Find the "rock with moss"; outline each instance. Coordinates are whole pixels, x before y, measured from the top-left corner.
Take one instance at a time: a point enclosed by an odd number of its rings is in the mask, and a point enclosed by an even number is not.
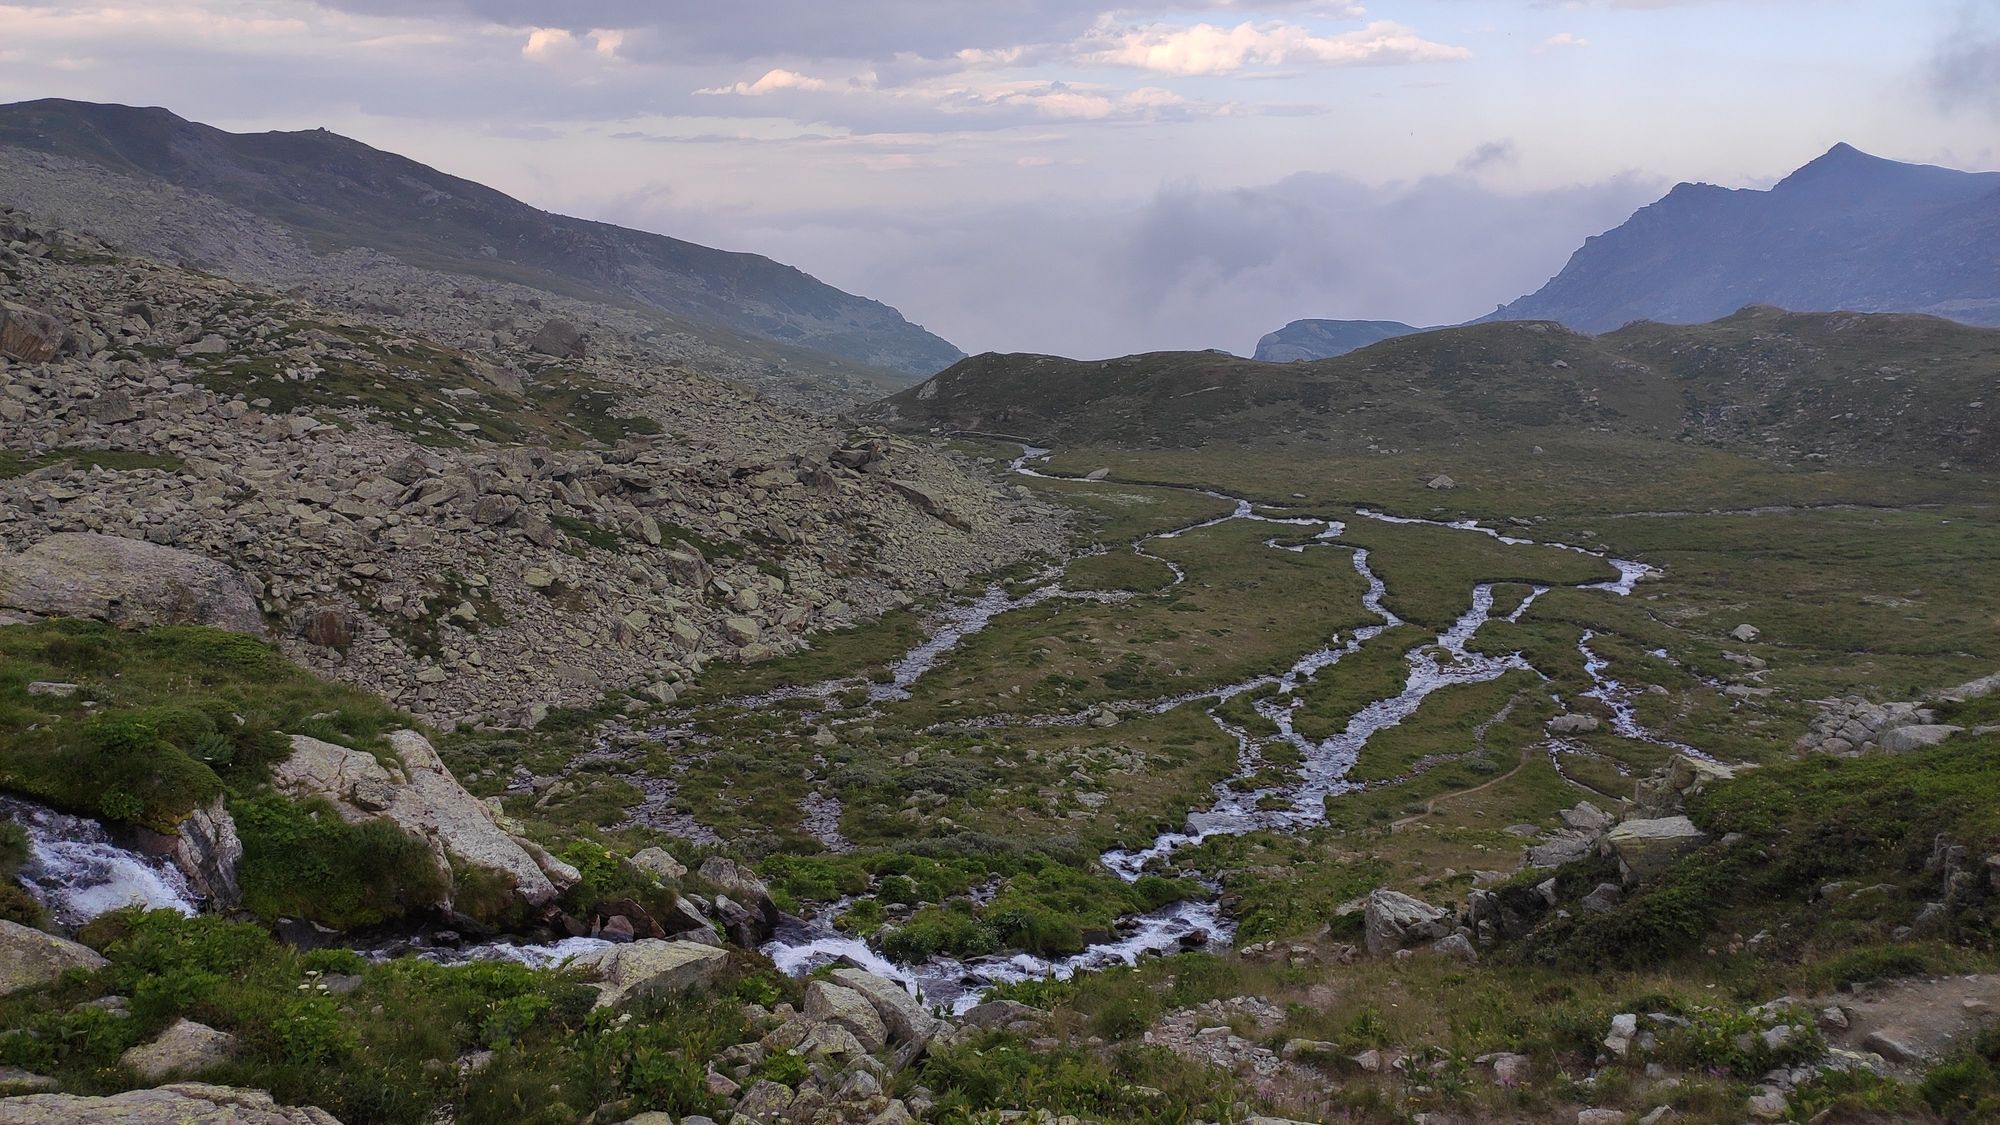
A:
[[[318,1108],[282,1106],[266,1092],[187,1082],[98,1098],[63,1094],[37,1094],[0,1100],[0,1125],[194,1125],[211,1122],[233,1125],[341,1125],[336,1117]]]
[[[694,942],[647,939],[614,946],[578,959],[574,966],[598,981],[597,1007],[611,1007],[644,994],[682,992],[702,987],[714,982],[730,963],[728,950]]]
[[[1441,937],[1450,931],[1451,912],[1405,894],[1384,888],[1376,890],[1368,896],[1364,916],[1365,944],[1371,955],[1382,956],[1413,944]]]
[[[1627,820],[1611,830],[1603,839],[1603,848],[1616,859],[1627,883],[1639,881],[1662,871],[1676,860],[1706,843],[1709,837],[1685,815],[1659,818]]]
[[[156,1081],[172,1076],[198,1074],[229,1062],[236,1056],[240,1044],[235,1036],[192,1020],[179,1019],[151,1041],[128,1049],[120,1058],[120,1065],[151,1081]]]
[[[198,553],[139,540],[92,533],[63,533],[46,537],[15,556],[0,556],[0,606],[36,615],[93,618],[130,628],[178,624],[201,625],[259,636],[264,630],[264,619],[249,584],[232,566]]]
[[[492,809],[465,790],[445,767],[427,738],[407,729],[386,736],[398,765],[386,764],[374,755],[303,736],[292,736],[292,755],[272,767],[272,783],[281,791],[298,798],[325,798],[350,824],[381,818],[430,845],[441,871],[449,872],[453,861],[500,874],[510,880],[520,898],[531,906],[546,905],[577,878],[575,870],[564,865],[537,861],[540,850],[502,830]]]
[[[92,971],[105,967],[108,963],[104,957],[85,946],[12,921],[0,921],[0,996],[47,986],[72,969]]]

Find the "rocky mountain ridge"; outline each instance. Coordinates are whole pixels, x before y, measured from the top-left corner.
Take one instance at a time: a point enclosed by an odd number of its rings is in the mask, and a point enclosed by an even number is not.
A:
[[[484,283],[518,283],[550,294],[649,313],[664,326],[737,352],[762,353],[800,370],[826,369],[836,380],[923,377],[959,358],[959,351],[881,304],[841,292],[791,267],[755,255],[726,252],[658,235],[543,212],[493,190],[323,130],[238,136],[182,119],[167,111],[52,100],[0,106],[0,198],[73,226],[126,233],[115,240],[140,252],[225,270],[248,254],[236,245],[249,222],[294,244],[288,254],[333,255],[361,250],[408,266]],[[191,207],[228,218],[178,233],[153,220]],[[65,179],[99,180],[89,189],[47,182],[52,168]]]
[[[297,660],[403,703],[430,720],[530,721],[548,707],[584,703],[620,687],[667,699],[708,661],[792,650],[813,630],[854,622],[1042,547],[1056,516],[1021,503],[942,453],[770,403],[678,365],[619,320],[564,321],[527,299],[471,291],[369,317],[143,260],[9,212],[0,221],[7,358],[0,360],[0,440],[12,461],[0,487],[0,570],[35,572],[61,560],[64,534],[141,540],[179,554],[166,562],[92,583],[189,584],[205,557],[237,569],[268,629]],[[531,315],[532,330],[493,331],[485,310]],[[16,609],[62,612],[45,599]]]
[[[1683,183],[1616,229],[1588,240],[1544,288],[1502,307],[1484,320],[1555,320],[1581,332],[1607,332],[1639,319],[1684,324],[1707,322],[1754,303],[1794,310],[1926,313],[1972,324],[2000,325],[2000,172],[1977,173],[1884,160],[1842,143],[1765,192]]]

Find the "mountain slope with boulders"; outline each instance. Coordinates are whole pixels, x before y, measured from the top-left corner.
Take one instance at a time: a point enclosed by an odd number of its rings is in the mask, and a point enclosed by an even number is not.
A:
[[[731,345],[752,341],[777,361],[920,378],[948,365],[962,353],[882,304],[842,292],[788,266],[751,254],[727,252],[672,238],[544,212],[493,190],[324,130],[237,135],[180,118],[169,111],[49,99],[0,107],[0,199],[77,225],[125,228],[134,249],[203,265],[203,234],[177,240],[145,227],[150,207],[46,182],[48,168],[92,167],[153,188],[172,188],[176,203],[194,197],[262,220],[319,256],[360,249],[378,252],[407,266],[487,281],[520,283],[567,297],[629,306],[664,314],[666,322]]]
[[[193,622],[271,636],[311,668],[377,692],[428,719],[519,723],[623,689],[668,700],[708,662],[791,651],[816,630],[849,625],[1040,549],[1056,516],[1014,500],[996,484],[936,450],[759,399],[657,352],[639,326],[571,305],[572,322],[517,289],[472,289],[363,316],[116,253],[103,243],[0,211],[0,609],[41,616],[99,616],[130,627]],[[497,316],[529,317],[538,327],[520,342],[478,330]]]
[[[1099,362],[1026,355],[979,355],[875,406],[871,417],[909,427],[1017,435],[1047,444],[1108,444],[1142,448],[1190,448],[1225,442],[1256,446],[1281,438],[1331,450],[1432,449],[1506,432],[1599,431],[1706,444],[1774,460],[1979,467],[2000,465],[2000,428],[1986,419],[2000,401],[2000,332],[1917,315],[1794,314],[1757,306],[1710,324],[1683,327],[1644,322],[1595,338],[1546,322],[1508,322],[1434,331],[1383,342],[1337,359],[1277,366],[1210,353],[1159,353]]]
[[[1921,312],[1975,324],[2000,325],[2000,172],[1975,173],[1885,160],[1841,143],[1765,192],[1685,182],[1611,232],[1590,239],[1546,287],[1496,310],[1487,320],[1551,320],[1584,332],[1607,332],[1636,320],[1703,323],[1755,303],[1801,311]]]

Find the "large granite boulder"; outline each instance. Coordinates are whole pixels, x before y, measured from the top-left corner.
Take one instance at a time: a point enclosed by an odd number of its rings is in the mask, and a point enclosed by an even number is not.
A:
[[[1451,912],[1405,894],[1384,888],[1368,895],[1364,915],[1365,946],[1371,954],[1381,956],[1411,945],[1441,937],[1451,931]]]
[[[70,969],[96,970],[109,964],[104,957],[83,945],[10,921],[0,921],[0,996],[50,985]]]
[[[0,556],[0,606],[36,615],[93,618],[130,628],[175,624],[202,625],[252,635],[264,633],[264,619],[251,588],[241,574],[229,565],[193,552],[137,540],[90,533],[62,533],[49,536],[19,554]]]
[[[401,768],[386,765],[371,754],[301,736],[292,736],[293,755],[272,767],[272,783],[281,791],[298,798],[324,797],[350,824],[382,818],[430,845],[442,872],[449,874],[451,860],[501,873],[511,879],[520,897],[532,906],[546,905],[578,877],[573,869],[549,859],[538,848],[503,831],[491,807],[465,790],[445,767],[427,738],[406,729],[386,736]]]
[[[1879,745],[1884,753],[1900,754],[1933,747],[1941,744],[1964,729],[1958,726],[1938,724],[1918,724],[1898,727],[1884,731],[1879,737]]]
[[[180,1018],[152,1041],[130,1048],[120,1056],[120,1064],[151,1082],[177,1075],[193,1075],[226,1063],[235,1057],[239,1048],[237,1037],[194,1021]]]
[[[840,967],[828,974],[833,982],[866,998],[887,1027],[892,1043],[928,1043],[949,1026],[935,1017],[900,983],[858,968]]]
[[[709,985],[728,966],[730,955],[726,949],[694,942],[647,939],[612,946],[579,958],[573,964],[598,980],[598,1007],[610,1007],[647,993],[685,991]]]
[[[1603,845],[1608,853],[1617,859],[1626,882],[1635,882],[1659,873],[1681,857],[1700,848],[1709,838],[1685,815],[1661,818],[1626,820],[1604,836]]]
[[[56,359],[67,338],[67,331],[58,319],[44,312],[10,302],[0,301],[0,357],[28,363],[41,363]]]
[[[38,1094],[0,1100],[0,1125],[259,1125],[341,1125],[335,1117],[319,1108],[281,1106],[266,1092],[194,1083],[184,1083],[102,1097],[87,1097],[63,1094]]]
[[[753,945],[769,937],[779,922],[780,915],[766,883],[745,866],[723,857],[709,857],[702,862],[697,872],[700,878],[755,915],[757,937],[739,944]]]
[[[855,990],[822,980],[808,982],[803,1000],[806,1017],[816,1023],[830,1023],[846,1028],[869,1053],[879,1051],[887,1045],[889,1036],[887,1026],[867,997]]]

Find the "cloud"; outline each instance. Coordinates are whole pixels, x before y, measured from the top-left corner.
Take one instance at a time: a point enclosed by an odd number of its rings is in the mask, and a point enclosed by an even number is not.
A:
[[[2000,118],[2000,18],[1982,15],[1980,9],[1968,4],[1963,7],[1953,30],[1939,45],[1929,63],[1928,81],[1932,92],[1940,104],[1948,109],[1982,111]]]
[[[1666,188],[1665,182],[1635,175],[1538,192],[1501,193],[1460,172],[1380,187],[1316,172],[1245,190],[1207,190],[1190,184],[1164,188],[1149,197],[1092,202],[1054,199],[996,207],[860,208],[755,216],[636,207],[602,217],[773,254],[841,287],[883,299],[968,350],[1021,350],[1097,358],[1155,349],[1223,347],[1246,355],[1258,337],[1300,317],[1395,319],[1421,325],[1461,322],[1541,286],[1585,238],[1615,226]]]
[[[1471,57],[1468,49],[1430,42],[1405,26],[1383,21],[1355,31],[1326,35],[1292,23],[1257,23],[1245,21],[1230,28],[1202,22],[1191,26],[1153,25],[1110,34],[1108,43],[1078,55],[1083,62],[1138,68],[1175,75],[1210,75],[1231,73],[1252,67],[1275,67],[1298,64],[1347,65],[1456,61]]]
[[[1519,155],[1518,148],[1512,140],[1498,140],[1481,144],[1458,163],[1457,170],[1462,173],[1474,173],[1490,167],[1512,166],[1518,163]]]
[[[575,45],[574,37],[566,30],[558,28],[537,28],[531,31],[521,51],[523,57],[537,60],[546,59],[557,53]]]
[[[1562,32],[1551,36],[1540,43],[1535,49],[1536,53],[1543,54],[1567,48],[1586,48],[1590,46],[1589,40],[1568,32]]]
[[[830,88],[831,84],[825,80],[800,74],[786,69],[778,68],[770,70],[753,82],[739,82],[728,86],[698,89],[696,93],[706,95],[733,95],[747,97],[758,97],[785,90],[822,91]]]

